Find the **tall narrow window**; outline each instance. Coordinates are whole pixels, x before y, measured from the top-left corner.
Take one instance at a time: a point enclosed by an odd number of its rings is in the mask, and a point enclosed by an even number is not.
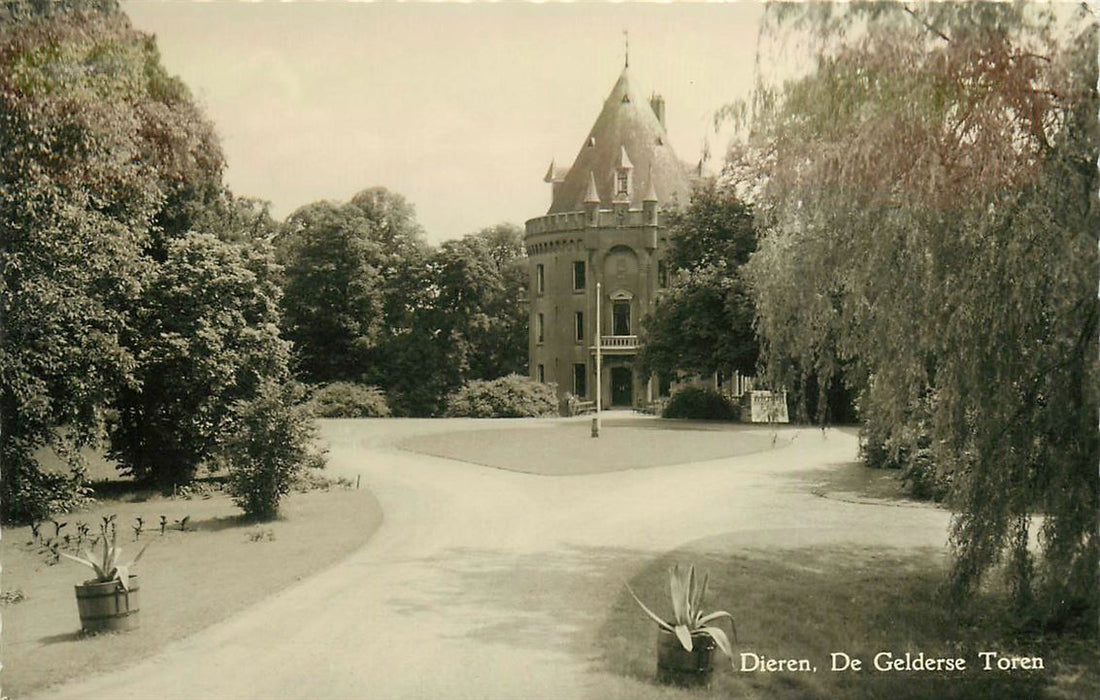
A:
[[[580,291],[586,289],[586,263],[583,261],[574,261],[573,266],[573,289],[576,291]]]
[[[615,301],[613,305],[613,334],[617,336],[626,336],[631,335],[630,330],[630,301]]]
[[[537,364],[537,381],[541,383],[545,383],[545,370],[543,364]]]
[[[625,196],[629,195],[629,172],[625,170],[620,170],[617,175],[617,194],[621,196]]]
[[[575,340],[579,342],[583,341],[585,336],[584,329],[584,313],[578,310],[575,314]]]
[[[536,327],[537,343],[544,343],[544,313],[538,313]]]
[[[587,392],[586,380],[587,378],[587,369],[585,364],[581,363],[574,364],[573,381],[573,394],[578,397],[587,397]]]
[[[542,295],[545,290],[545,270],[543,264],[537,264],[536,269],[536,290],[537,294]]]

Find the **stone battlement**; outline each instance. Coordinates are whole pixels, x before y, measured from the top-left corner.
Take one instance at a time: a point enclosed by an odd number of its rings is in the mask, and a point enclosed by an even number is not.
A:
[[[526,222],[526,232],[527,236],[582,230],[586,228],[623,228],[642,227],[653,224],[648,219],[644,209],[617,210],[613,209],[599,209],[597,215],[595,223],[590,226],[587,222],[587,212],[572,212],[551,214],[531,219]]]

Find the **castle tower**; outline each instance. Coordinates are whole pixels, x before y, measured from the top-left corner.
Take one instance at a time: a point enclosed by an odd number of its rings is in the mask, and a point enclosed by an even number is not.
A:
[[[595,381],[601,382],[604,408],[637,406],[655,398],[653,383],[634,366],[641,347],[638,338],[641,318],[652,308],[666,278],[663,267],[668,238],[660,216],[661,209],[688,204],[690,185],[686,169],[669,146],[665,129],[665,101],[657,95],[645,99],[632,88],[629,69],[625,66],[569,169],[552,164],[544,180],[552,184],[552,203],[546,215],[527,221],[525,239],[531,274],[529,359],[532,378],[557,385],[559,396],[569,393],[586,400],[595,400]],[[599,337],[603,358],[602,377],[595,377],[594,351]],[[600,308],[601,328],[595,328],[597,304]],[[597,299],[597,282],[602,290]]]

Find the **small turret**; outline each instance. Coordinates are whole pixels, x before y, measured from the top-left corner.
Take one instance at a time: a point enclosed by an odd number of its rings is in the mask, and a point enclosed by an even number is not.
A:
[[[628,156],[625,146],[621,146],[618,162],[615,169],[614,178],[614,191],[613,204],[616,210],[629,208],[633,192],[633,165]]]
[[[586,221],[589,226],[594,226],[598,225],[598,211],[600,203],[599,195],[597,190],[593,173],[590,170],[589,174],[587,190],[584,201],[584,206],[586,214]]]
[[[552,184],[552,200],[558,197],[558,193],[561,185],[568,173],[568,168],[561,167],[556,165],[556,160],[553,158],[544,177],[544,182]]]
[[[658,199],[653,178],[653,169],[651,164],[648,171],[647,180],[648,182],[646,192],[643,198],[643,209],[646,225],[657,226],[657,209]]]

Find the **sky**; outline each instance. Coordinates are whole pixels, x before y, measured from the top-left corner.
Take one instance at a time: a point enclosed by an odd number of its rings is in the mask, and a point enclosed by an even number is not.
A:
[[[217,128],[228,163],[225,180],[236,194],[271,201],[273,215],[281,220],[301,206],[322,199],[345,201],[366,187],[382,186],[406,196],[434,244],[505,221],[518,224],[547,212],[551,187],[542,180],[550,161],[571,165],[624,64],[626,30],[634,88],[664,95],[670,144],[684,162],[697,163],[706,141],[719,164],[726,138],[713,133],[714,110],[750,93],[761,5],[749,2],[721,4],[380,4],[349,2],[277,2],[122,0],[135,28],[154,34],[166,69],[184,80]]]

